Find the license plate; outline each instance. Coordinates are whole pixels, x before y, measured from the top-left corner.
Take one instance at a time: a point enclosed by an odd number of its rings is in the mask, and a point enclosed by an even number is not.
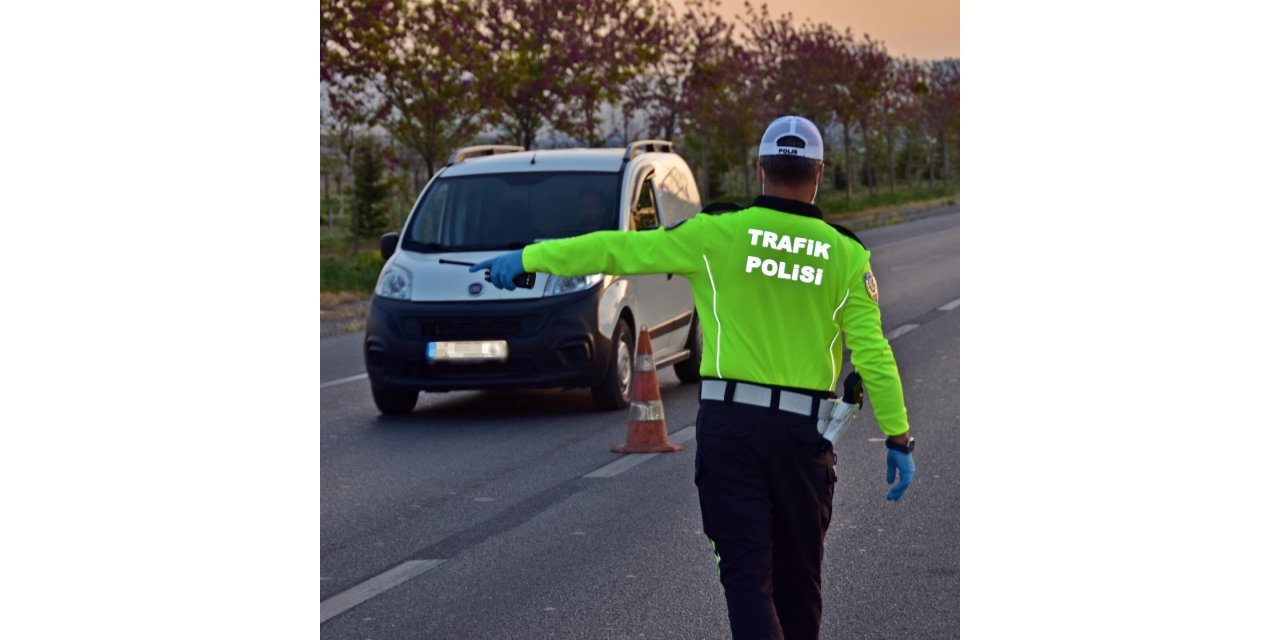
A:
[[[507,359],[508,351],[507,342],[503,340],[489,340],[487,341],[468,341],[428,342],[426,352],[428,362],[501,362]]]

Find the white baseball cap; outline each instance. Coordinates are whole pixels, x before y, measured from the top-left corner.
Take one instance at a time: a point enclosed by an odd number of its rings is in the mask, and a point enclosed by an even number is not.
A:
[[[758,155],[762,157],[783,155],[800,157],[817,160],[823,160],[823,144],[819,130],[810,120],[797,116],[783,116],[773,121],[766,129],[760,143]],[[783,140],[783,144],[777,143],[784,138],[795,138]]]

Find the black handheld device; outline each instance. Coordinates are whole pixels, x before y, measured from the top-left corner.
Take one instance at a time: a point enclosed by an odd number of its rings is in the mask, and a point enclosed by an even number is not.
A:
[[[536,280],[535,274],[531,273],[522,273],[514,278],[515,285],[520,288],[532,289]],[[445,259],[439,259],[440,264],[447,264],[473,267],[476,263],[471,263]],[[489,270],[485,269],[485,280],[491,282]]]
[[[844,393],[843,398],[843,402],[850,404],[856,404],[861,408],[863,404],[863,388],[861,376],[854,370],[846,378],[844,382],[843,389]]]

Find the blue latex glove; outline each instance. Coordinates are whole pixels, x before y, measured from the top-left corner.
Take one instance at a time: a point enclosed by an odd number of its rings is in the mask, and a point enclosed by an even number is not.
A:
[[[522,257],[522,248],[476,264],[469,269],[470,273],[486,269],[490,270],[490,282],[500,289],[511,290],[517,289],[513,279],[524,272]]]
[[[889,501],[899,501],[904,493],[911,483],[915,474],[915,462],[910,454],[891,449],[887,449],[887,483],[893,484],[895,479],[899,480],[897,484],[892,486],[887,496]]]

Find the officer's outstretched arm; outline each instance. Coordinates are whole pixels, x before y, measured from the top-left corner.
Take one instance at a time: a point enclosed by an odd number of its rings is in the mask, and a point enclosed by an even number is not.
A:
[[[877,287],[868,262],[855,271],[855,276],[849,284],[849,295],[845,305],[841,310],[841,323],[854,367],[862,377],[866,393],[881,429],[888,437],[908,432],[909,426],[897,364],[888,342],[883,333],[879,308]]]
[[[570,238],[540,242],[525,248],[522,255],[525,271],[567,276],[601,273],[617,275],[668,273],[690,275],[703,269],[702,255],[707,232],[713,224],[708,215],[700,214],[671,228],[648,231],[601,231]]]

